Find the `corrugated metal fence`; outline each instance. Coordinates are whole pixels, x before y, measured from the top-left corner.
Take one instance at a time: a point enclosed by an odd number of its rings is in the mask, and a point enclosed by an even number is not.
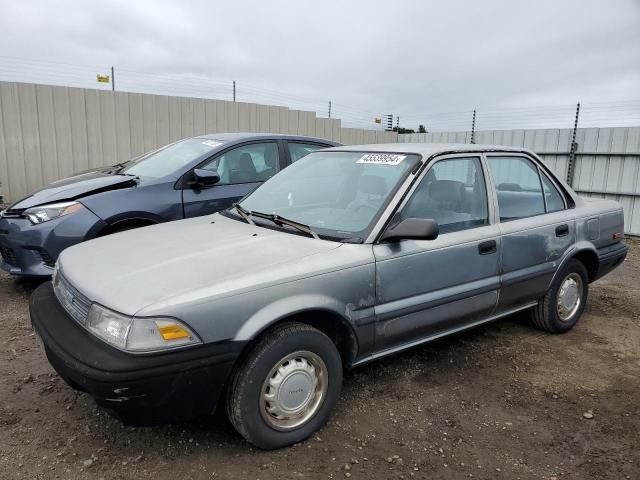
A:
[[[397,141],[397,133],[360,129],[342,128],[340,119],[317,118],[314,112],[293,110],[283,107],[197,98],[176,97],[8,82],[0,82],[0,192],[7,201],[14,201],[53,181],[87,169],[121,162],[179,139],[206,133],[233,132],[268,132],[307,135],[331,139],[344,144],[379,143],[393,143]]]
[[[640,127],[616,127],[614,128],[590,128],[577,130],[576,141],[578,145],[574,172],[573,187],[580,195],[614,199],[622,204],[625,211],[625,232],[634,235],[640,235]],[[537,153],[556,174],[566,180],[572,129],[533,129],[531,130],[504,130],[480,131],[475,133],[475,142],[481,144],[506,145],[527,148]],[[470,139],[470,132],[438,132],[436,133],[399,135],[399,142],[443,142],[468,143]]]

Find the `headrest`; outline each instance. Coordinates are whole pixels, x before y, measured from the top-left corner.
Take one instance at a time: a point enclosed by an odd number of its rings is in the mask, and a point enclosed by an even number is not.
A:
[[[465,188],[463,182],[450,180],[434,180],[429,186],[429,197],[434,200],[444,202],[457,202],[461,200]]]
[[[497,190],[504,191],[522,191],[522,189],[520,185],[515,183],[502,183],[497,186]]]
[[[264,155],[264,161],[266,165],[270,168],[275,168],[277,163],[277,156],[275,151],[275,147],[274,149],[272,144],[265,146]]]
[[[387,191],[386,182],[384,178],[382,177],[371,175],[364,175],[360,177],[358,185],[358,190],[364,193],[368,194],[381,195],[385,195]]]
[[[238,157],[234,158],[233,164],[232,168],[236,170],[248,172],[255,172],[255,166],[253,162],[252,158],[250,154],[245,152]]]

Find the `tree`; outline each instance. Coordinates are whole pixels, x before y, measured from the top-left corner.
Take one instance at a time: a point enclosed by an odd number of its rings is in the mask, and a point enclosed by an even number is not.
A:
[[[420,124],[418,129],[418,133],[428,133],[424,125]]]
[[[406,134],[415,133],[415,130],[402,127],[393,127],[392,131],[396,132],[400,134]]]

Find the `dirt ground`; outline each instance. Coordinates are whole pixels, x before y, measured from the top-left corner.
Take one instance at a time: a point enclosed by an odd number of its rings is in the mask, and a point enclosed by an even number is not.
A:
[[[314,438],[293,447],[269,453],[253,449],[236,434],[222,414],[186,425],[148,428],[127,428],[100,410],[87,395],[75,393],[53,372],[37,345],[28,321],[28,295],[35,285],[1,274],[0,282],[0,478],[151,478],[158,480],[184,478],[295,479],[299,478],[560,479],[640,479],[640,242],[630,242],[631,252],[624,266],[591,286],[586,313],[573,331],[557,337],[537,331],[528,324],[525,315],[515,316],[346,373],[342,397],[332,421]]]

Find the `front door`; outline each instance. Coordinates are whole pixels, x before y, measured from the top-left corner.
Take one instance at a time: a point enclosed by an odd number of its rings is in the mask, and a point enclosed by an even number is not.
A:
[[[202,164],[197,168],[217,171],[220,176],[220,182],[208,188],[184,188],[183,193],[183,206],[185,218],[211,214],[229,207],[276,173],[280,168],[280,153],[277,141],[266,141],[245,144],[228,150]]]
[[[548,175],[530,158],[524,155],[487,154],[487,163],[494,183],[497,198],[502,244],[501,292],[498,310],[502,312],[531,303],[542,296],[547,290],[560,261],[567,250],[573,247],[575,240],[575,223],[567,207],[567,201]]]
[[[397,214],[401,218],[427,218],[437,220],[441,235],[435,240],[405,240],[374,245],[377,278],[376,325],[376,349],[378,353],[404,346],[462,328],[492,314],[498,299],[500,242],[498,225],[493,224],[492,209],[489,204],[483,165],[479,154],[445,157],[436,161],[424,174]]]

